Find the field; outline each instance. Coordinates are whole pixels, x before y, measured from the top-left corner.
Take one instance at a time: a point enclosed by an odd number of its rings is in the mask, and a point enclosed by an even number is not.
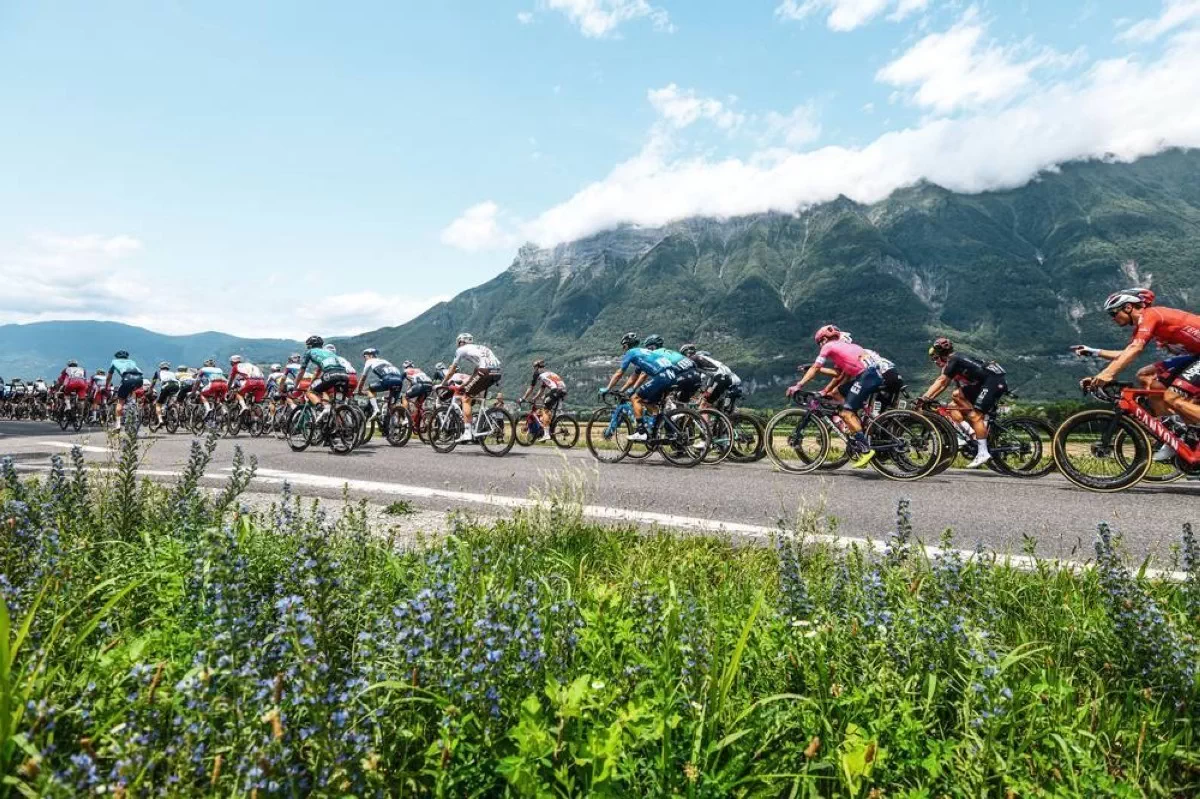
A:
[[[769,548],[584,523],[572,485],[556,485],[537,509],[485,526],[460,518],[452,535],[404,551],[354,509],[334,518],[285,491],[274,508],[252,511],[239,502],[253,464],[241,463],[219,494],[196,487],[212,450],[197,442],[187,475],[172,487],[137,480],[137,443],[127,438],[115,474],[90,470],[79,457],[34,483],[3,466],[0,553],[0,793],[10,795],[409,796],[1193,796],[1200,792],[1200,737],[1197,733],[1200,548],[1184,526],[1177,567],[1191,574],[1184,584],[1151,582],[1121,560],[1120,543],[1106,527],[1098,531],[1094,569],[1068,571],[1044,563],[1031,572],[945,548],[931,557],[913,539],[904,503],[886,551],[839,550],[805,541],[823,525],[809,517]]]

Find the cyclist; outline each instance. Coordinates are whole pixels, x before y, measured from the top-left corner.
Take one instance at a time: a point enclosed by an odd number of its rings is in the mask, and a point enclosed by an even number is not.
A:
[[[228,389],[228,382],[223,370],[217,365],[215,359],[207,359],[197,374],[197,386],[201,400],[204,406],[206,414],[211,411],[210,398],[219,401],[224,399]]]
[[[126,400],[137,391],[143,387],[142,373],[127,351],[121,349],[115,353],[106,375],[105,388],[110,388],[112,384],[112,378],[115,373],[120,378],[120,382],[116,392],[117,400],[114,427],[119,428],[123,417],[123,413]]]
[[[61,389],[63,397],[74,395],[78,404],[82,408],[86,399],[88,388],[88,383],[86,371],[78,365],[77,360],[69,360],[55,383],[55,387]]]
[[[678,376],[669,359],[644,346],[635,332],[628,332],[620,339],[623,355],[619,368],[600,391],[602,396],[612,390],[630,367],[634,370],[622,386],[621,392],[630,392],[636,425],[635,432],[629,435],[628,440],[645,442],[649,439],[644,417],[646,409],[657,405],[676,380]]]
[[[43,377],[38,377],[33,384],[33,394],[36,399],[44,400],[48,397],[49,391],[49,387]]]
[[[153,375],[150,388],[153,396],[154,387],[158,386],[155,402],[155,407],[158,423],[162,425],[164,408],[169,399],[180,391],[181,383],[176,373],[172,371],[169,362],[163,361],[158,364],[158,370]]]
[[[349,391],[353,394],[356,391],[359,380],[357,371],[351,362],[347,359],[337,354],[337,350],[334,344],[330,343],[324,345],[324,349],[333,354],[347,375]]]
[[[819,355],[798,382],[787,390],[787,396],[792,396],[817,375],[828,361],[839,373],[820,393],[825,396],[843,397],[837,390],[845,382],[852,381],[844,396],[839,415],[851,433],[851,440],[858,452],[853,465],[857,468],[865,468],[876,455],[867,440],[858,414],[871,395],[881,388],[890,392],[899,391],[903,383],[892,362],[873,351],[856,344],[834,325],[824,325],[815,332],[814,339],[820,347]]]
[[[229,384],[237,399],[240,408],[243,413],[247,410],[246,398],[248,395],[253,403],[261,403],[265,397],[267,392],[266,382],[261,368],[255,364],[246,361],[239,355],[233,355],[230,360]]]
[[[703,376],[692,361],[680,352],[665,347],[662,335],[652,334],[643,341],[642,346],[659,356],[667,359],[676,373],[676,378],[669,390],[675,392],[679,401],[686,405],[700,389],[703,382]]]
[[[732,404],[742,397],[741,378],[727,366],[705,351],[699,351],[695,344],[688,343],[680,347],[681,354],[692,360],[700,371],[708,377],[701,403],[702,407],[718,406],[723,398],[728,397]]]
[[[1156,367],[1156,380],[1167,389],[1162,397],[1163,407],[1191,425],[1200,425],[1200,315],[1154,305],[1155,295],[1150,289],[1133,288],[1116,291],[1105,300],[1104,309],[1118,325],[1135,327],[1134,334],[1129,344],[1121,351],[1095,350],[1084,348],[1083,354],[1094,354],[1112,362],[1098,374],[1080,381],[1085,390],[1102,387],[1113,381],[1121,372],[1140,356],[1146,345],[1151,339],[1179,355],[1162,363],[1161,371]],[[1161,449],[1155,458],[1166,460]]]
[[[456,339],[456,352],[452,363],[446,371],[448,375],[454,375],[460,362],[466,360],[475,363],[475,368],[463,385],[462,395],[464,424],[464,430],[458,441],[462,443],[474,440],[474,434],[472,428],[472,402],[474,397],[483,394],[488,388],[502,381],[502,364],[490,348],[474,343],[473,336],[468,333],[460,333]],[[444,378],[443,385],[449,385],[449,378]]]
[[[367,393],[374,416],[378,416],[379,410],[376,393],[380,391],[386,391],[390,396],[397,392],[405,385],[405,374],[391,363],[385,359],[380,358],[378,350],[372,346],[362,351],[362,355],[365,360],[362,371],[363,379],[358,382],[356,393],[360,394]]]
[[[329,410],[329,392],[339,387],[348,387],[349,381],[345,370],[335,353],[326,348],[322,337],[313,334],[305,342],[307,349],[300,364],[298,386],[303,384],[305,372],[310,362],[316,367],[305,393],[308,401],[315,405],[323,405],[317,421],[321,420]]]
[[[272,400],[277,398],[283,389],[285,374],[282,364],[276,363],[271,363],[268,372],[266,380],[267,399]]]
[[[89,386],[89,397],[92,408],[91,422],[97,422],[98,416],[99,406],[105,397],[106,393],[107,381],[106,372],[102,369],[97,369],[91,379]]]
[[[567,388],[564,380],[557,374],[546,369],[545,360],[538,357],[533,363],[533,372],[531,382],[519,402],[535,402],[544,396],[544,401],[537,414],[542,423],[542,434],[539,440],[549,440],[552,416],[554,412],[567,395]]]
[[[284,386],[290,390],[295,387],[300,375],[301,354],[291,354],[284,367]]]
[[[951,418],[961,427],[966,419],[969,429],[963,431],[974,435],[978,449],[977,454],[967,468],[978,468],[991,459],[987,442],[988,432],[987,417],[1008,390],[1005,371],[996,361],[985,361],[955,352],[953,344],[948,338],[938,337],[928,351],[929,357],[943,371],[918,400],[918,407],[937,398],[951,382],[958,384],[953,393],[950,405]]]

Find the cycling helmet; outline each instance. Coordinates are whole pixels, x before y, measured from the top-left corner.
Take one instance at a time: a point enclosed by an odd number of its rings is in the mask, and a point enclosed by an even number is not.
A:
[[[1139,288],[1122,289],[1109,295],[1104,304],[1104,310],[1110,314],[1114,314],[1127,304],[1150,306],[1155,298],[1154,293],[1148,289]]]
[[[230,364],[239,364],[243,361],[242,356],[238,355],[233,355],[230,359]]]
[[[834,325],[830,324],[822,327],[817,330],[814,336],[815,341],[819,344],[823,344],[827,340],[840,336],[842,331]]]
[[[166,361],[159,362],[158,369],[161,370],[170,370],[170,363]]]
[[[204,361],[203,366],[206,367],[216,367],[216,360],[211,358]]]
[[[935,339],[928,351],[929,358],[936,360],[947,357],[954,352],[954,347],[952,342],[946,337],[940,337]]]
[[[442,371],[444,372],[447,368],[446,364],[442,362],[438,362],[435,366],[435,370]]]
[[[270,366],[270,371],[274,372],[283,370],[281,364],[277,363],[272,363]]]
[[[533,369],[545,369],[545,360],[541,358],[537,358],[533,363]]]
[[[691,343],[685,343],[680,348],[680,353],[689,358],[697,353],[697,346]]]
[[[336,354],[337,350],[335,345],[331,343],[324,345],[324,349],[329,352]]]
[[[460,333],[457,337],[456,342],[459,346],[473,343],[473,338],[472,334],[468,333]]]
[[[130,357],[128,351],[124,350],[119,350],[115,353],[114,358],[119,359],[127,359]]]
[[[78,362],[75,360],[70,360],[66,363],[68,367],[78,367]]]
[[[407,369],[415,367],[415,363],[411,360],[407,360],[402,363],[402,368]]]
[[[176,372],[190,372],[190,368],[185,365],[180,365],[176,367]]]
[[[305,346],[310,349],[322,347],[324,345],[324,341],[322,337],[317,335],[314,335],[305,340]]]
[[[639,345],[640,341],[636,333],[632,332],[627,332],[622,338],[620,343],[624,351],[626,350]]]
[[[362,350],[362,356],[366,358],[378,357],[378,351],[375,347],[370,347]]]
[[[297,363],[301,362],[301,356],[298,354],[291,354],[288,358],[288,363]]]
[[[656,334],[652,334],[646,338],[643,343],[643,347],[652,350],[661,348],[665,345],[662,336]]]
[[[853,338],[849,332],[842,331],[839,335],[840,340],[846,343],[853,343]]]

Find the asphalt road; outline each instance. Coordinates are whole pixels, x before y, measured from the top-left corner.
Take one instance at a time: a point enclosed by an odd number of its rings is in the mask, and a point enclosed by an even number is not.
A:
[[[800,511],[820,512],[838,536],[884,539],[894,527],[898,500],[911,499],[915,531],[928,544],[936,544],[946,528],[954,530],[954,546],[971,550],[978,545],[1001,554],[1021,553],[1025,535],[1035,539],[1039,556],[1085,560],[1090,557],[1096,524],[1106,520],[1125,535],[1125,545],[1133,559],[1153,554],[1157,565],[1165,565],[1185,521],[1200,525],[1200,482],[1134,489],[1117,495],[1097,495],[1077,489],[1055,474],[1036,480],[1019,480],[990,473],[951,470],[937,477],[911,483],[893,483],[871,470],[799,475],[776,472],[768,461],[681,470],[656,457],[644,463],[598,464],[583,446],[565,452],[548,447],[514,448],[506,458],[491,458],[476,447],[463,447],[443,456],[414,441],[404,448],[391,448],[380,438],[348,456],[336,456],[322,448],[294,454],[281,439],[221,439],[209,474],[219,477],[231,464],[235,444],[257,458],[261,488],[271,490],[287,479],[299,494],[338,497],[347,485],[352,496],[384,501],[402,498],[427,509],[513,507],[528,501],[532,492],[563,484],[566,476],[584,487],[589,516],[702,530],[717,527],[749,534],[793,523]],[[66,454],[73,443],[84,444],[87,459],[102,462],[111,458],[103,433],[65,434],[49,423],[0,422],[0,455],[11,455],[23,469],[45,469],[52,453]],[[143,468],[152,476],[167,479],[186,464],[191,437],[146,436]]]

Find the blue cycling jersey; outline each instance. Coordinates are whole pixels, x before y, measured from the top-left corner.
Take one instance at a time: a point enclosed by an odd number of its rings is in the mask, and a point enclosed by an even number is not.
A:
[[[663,356],[661,351],[653,351],[640,347],[635,347],[626,351],[621,363],[622,370],[627,370],[632,364],[636,371],[652,377],[673,365],[670,359]]]
[[[654,353],[669,360],[672,366],[679,372],[693,368],[695,365],[693,361],[679,352],[674,350],[663,348]]]
[[[110,371],[114,372],[119,375],[123,376],[127,374],[139,374],[141,373],[135,362],[131,359],[114,359],[110,365]]]

